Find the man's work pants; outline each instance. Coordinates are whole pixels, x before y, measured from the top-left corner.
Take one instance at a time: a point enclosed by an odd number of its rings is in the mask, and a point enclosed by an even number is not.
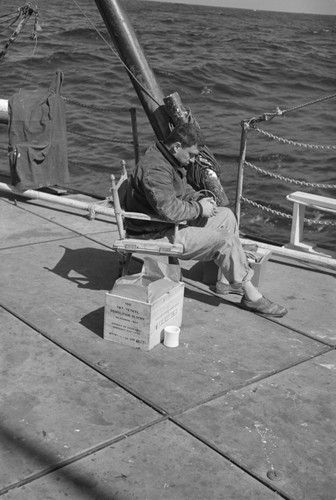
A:
[[[181,260],[214,261],[217,265],[229,283],[234,284],[250,281],[253,275],[253,271],[248,264],[246,257],[239,238],[237,223],[233,213],[229,208],[223,207],[217,207],[217,212],[215,216],[208,218],[202,218],[189,224],[188,226],[181,225],[175,242],[183,244],[184,252],[180,258]],[[165,241],[172,241],[173,234],[173,230],[170,229],[159,233],[151,233],[147,235],[142,235],[141,238]]]

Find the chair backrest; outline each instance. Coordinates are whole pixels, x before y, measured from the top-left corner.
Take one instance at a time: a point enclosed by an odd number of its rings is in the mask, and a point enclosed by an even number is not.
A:
[[[180,243],[175,243],[177,233],[178,233],[179,224],[175,223],[175,228],[174,237],[172,242],[161,241],[160,239],[147,239],[132,237],[126,237],[126,232],[124,224],[124,219],[131,219],[167,223],[171,227],[172,223],[161,218],[144,213],[134,212],[128,212],[124,203],[126,198],[127,188],[129,182],[126,168],[124,160],[122,163],[123,171],[118,182],[116,182],[115,176],[111,174],[111,179],[112,185],[111,190],[114,207],[115,216],[118,228],[119,238],[114,241],[113,248],[125,256],[122,266],[122,275],[126,274],[131,256],[134,252],[156,255],[165,255],[169,257],[171,263],[173,258],[175,263],[177,257],[183,256],[183,245]]]
[[[115,176],[111,174],[111,183],[112,185],[111,190],[116,220],[120,239],[126,239],[126,232],[124,224],[124,218],[132,219],[166,223],[172,226],[172,223],[154,215],[150,215],[145,213],[132,212],[128,212],[125,205],[126,197],[128,191],[129,179],[126,167],[125,161],[121,160],[122,172],[118,182],[116,182]],[[174,223],[174,234],[173,241],[175,242],[179,227],[180,224],[185,224],[185,222]]]
[[[121,162],[122,169],[122,173],[117,184],[117,188],[120,206],[123,209],[125,209],[125,204],[127,191],[128,189],[129,179],[126,167],[126,163],[123,159]]]
[[[126,196],[128,183],[128,177],[125,160],[122,160],[121,163],[122,169],[122,173],[120,177],[118,182],[116,184],[115,176],[111,174],[111,183],[112,185],[111,190],[114,208],[118,230],[120,239],[125,239],[126,233],[124,226],[123,217]]]

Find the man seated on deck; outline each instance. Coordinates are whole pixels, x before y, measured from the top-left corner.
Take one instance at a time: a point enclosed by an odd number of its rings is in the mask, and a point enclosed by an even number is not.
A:
[[[221,277],[216,284],[216,294],[223,295],[234,292],[243,296],[240,303],[242,308],[270,317],[283,317],[287,312],[286,308],[270,301],[259,292],[251,282],[253,272],[248,263],[240,241],[236,219],[232,211],[226,207],[218,207],[212,198],[206,197],[200,192],[195,191],[186,181],[186,169],[198,152],[198,148],[204,144],[200,129],[194,123],[185,123],[175,127],[165,142],[158,142],[149,148],[131,175],[126,201],[126,211],[141,212],[157,216],[171,222],[186,221],[187,225],[180,226],[175,243],[183,243],[184,251],[181,260],[214,261],[221,271]],[[161,222],[127,219],[127,233],[138,238],[153,239],[164,241],[172,241],[174,227]]]

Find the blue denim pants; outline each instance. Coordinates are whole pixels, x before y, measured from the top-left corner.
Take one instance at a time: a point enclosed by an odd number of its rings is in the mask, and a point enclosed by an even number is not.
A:
[[[188,224],[187,226],[181,225],[177,235],[176,243],[181,243],[184,248],[184,254],[178,259],[185,260],[208,261],[214,261],[217,265],[228,282],[232,284],[239,284],[251,280],[253,272],[248,263],[239,238],[239,234],[236,219],[231,209],[224,207],[217,207],[217,212],[215,216],[208,218],[201,218]],[[172,241],[174,231],[171,229],[155,233],[151,233],[147,235],[142,235],[141,238],[148,239],[154,239],[164,241]]]

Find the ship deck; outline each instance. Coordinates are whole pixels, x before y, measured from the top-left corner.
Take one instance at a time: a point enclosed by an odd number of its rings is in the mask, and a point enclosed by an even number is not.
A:
[[[1,440],[0,495],[7,499],[39,500],[68,498],[75,500],[242,499],[336,500],[335,446],[336,426],[335,380],[336,366],[336,301],[335,272],[283,261],[268,261],[262,292],[289,308],[288,315],[278,320],[268,319],[239,309],[235,295],[225,300],[218,297],[201,281],[199,265],[192,262],[182,264],[185,287],[183,318],[179,347],[171,349],[161,344],[147,352],[103,339],[105,293],[111,289],[118,273],[118,256],[110,247],[118,231],[114,221],[103,215],[90,221],[83,212],[38,201],[18,199],[15,204],[10,195],[0,197],[1,227],[0,255],[1,259],[1,346],[0,361],[1,385],[0,432]],[[140,261],[132,262],[133,273],[139,271]]]

